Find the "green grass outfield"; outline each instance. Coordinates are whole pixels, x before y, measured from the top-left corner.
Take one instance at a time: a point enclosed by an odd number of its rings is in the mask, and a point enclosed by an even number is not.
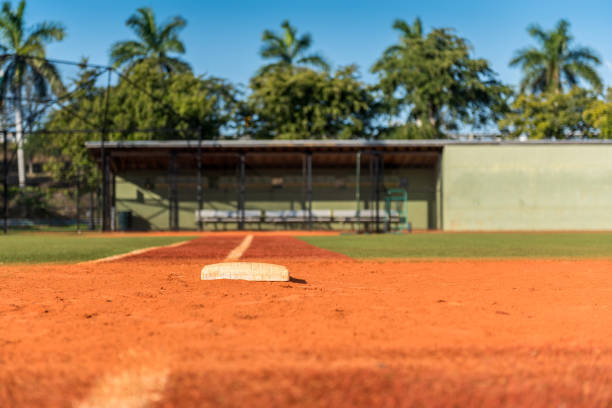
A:
[[[612,232],[573,232],[571,233],[428,233],[406,234],[366,235],[310,236],[299,237],[304,241],[315,246],[344,254],[350,257],[359,259],[376,258],[573,258],[612,258]]]
[[[80,262],[120,254],[147,247],[167,245],[191,239],[192,237],[179,236],[125,237],[110,237],[80,236],[73,234],[50,233],[44,234],[18,234],[0,235],[0,264],[17,263]]]

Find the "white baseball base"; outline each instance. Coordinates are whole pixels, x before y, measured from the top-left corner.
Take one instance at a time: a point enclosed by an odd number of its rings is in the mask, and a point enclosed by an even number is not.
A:
[[[281,265],[270,264],[266,263],[242,262],[225,262],[205,266],[201,272],[201,280],[231,279],[236,280],[259,281],[289,281],[289,273],[287,268]]]

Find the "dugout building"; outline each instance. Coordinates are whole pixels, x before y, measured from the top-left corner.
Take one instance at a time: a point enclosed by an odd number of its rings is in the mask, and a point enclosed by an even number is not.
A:
[[[443,140],[394,140],[372,141],[358,140],[228,141],[134,141],[106,142],[102,150],[101,142],[88,142],[86,146],[93,157],[107,170],[104,212],[107,229],[117,229],[120,215],[131,214],[129,228],[137,230],[177,230],[253,228],[382,229],[390,213],[405,211],[412,229],[457,231],[474,230],[612,230],[612,144],[605,141],[512,141],[482,142]],[[405,191],[407,200],[390,202],[388,212],[385,200],[391,191]]]

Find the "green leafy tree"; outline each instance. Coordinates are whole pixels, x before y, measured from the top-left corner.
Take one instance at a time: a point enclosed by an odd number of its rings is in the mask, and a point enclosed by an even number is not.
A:
[[[583,113],[583,118],[587,123],[592,123],[594,128],[596,128],[599,133],[599,137],[605,139],[612,139],[612,88],[608,88],[607,93],[607,97],[605,101],[601,100],[596,100],[585,109]]]
[[[553,31],[546,31],[536,24],[528,26],[528,33],[539,43],[539,47],[530,47],[519,50],[510,62],[510,66],[520,66],[523,71],[523,78],[520,85],[522,93],[528,89],[533,93],[544,92],[555,92],[560,93],[564,91],[564,87],[572,88],[578,84],[579,79],[585,80],[597,91],[601,90],[602,82],[595,68],[601,62],[595,51],[587,47],[579,46],[572,46],[573,38],[569,31],[569,23],[565,20],[560,20]]]
[[[111,47],[111,62],[117,67],[125,65],[128,69],[141,62],[148,59],[153,60],[161,71],[167,73],[176,72],[183,73],[191,70],[189,64],[171,54],[185,54],[185,47],[178,35],[179,31],[185,27],[187,23],[182,17],[176,16],[164,24],[157,25],[153,11],[149,6],[138,9],[126,22],[126,26],[132,29],[137,36],[138,40],[123,41],[117,42]]]
[[[599,137],[592,118],[587,113],[593,104],[598,102],[593,92],[575,86],[567,93],[548,92],[540,95],[528,94],[520,94],[511,106],[512,110],[499,122],[499,126],[503,133],[513,137],[524,135],[532,139],[553,139],[579,137]]]
[[[313,138],[350,138],[361,137],[371,132],[372,108],[374,101],[369,88],[358,79],[356,66],[349,66],[338,70],[334,75],[324,72],[317,72],[309,69],[287,70],[273,70],[254,77],[251,81],[251,93],[248,100],[248,105],[253,115],[252,124],[246,129],[249,133],[258,138],[296,139]]]
[[[510,93],[510,89],[499,82],[486,60],[472,58],[469,45],[466,40],[456,35],[449,29],[434,29],[424,36],[421,20],[417,18],[411,26],[402,20],[395,21],[393,28],[400,32],[399,42],[385,50],[382,56],[372,67],[372,72],[379,75],[379,88],[383,95],[387,115],[392,118],[406,113],[408,125],[413,122],[419,128],[423,128],[423,134],[432,137],[442,137],[444,131],[457,129],[461,123],[478,127],[498,119],[507,108],[506,99]]]
[[[2,74],[2,79],[0,87],[0,97],[5,101],[9,93],[13,95],[15,118],[19,186],[23,189],[26,182],[23,127],[23,95],[26,87],[30,87],[30,95],[37,98],[46,98],[51,92],[59,95],[65,91],[56,66],[45,59],[46,55],[45,48],[50,42],[63,40],[66,31],[59,23],[49,22],[43,22],[27,28],[24,16],[26,4],[24,0],[18,3],[17,7],[13,10],[9,1],[4,1],[0,14],[0,49],[3,53],[0,57],[0,67]]]
[[[328,71],[330,67],[323,57],[317,54],[306,54],[312,43],[312,37],[308,34],[304,34],[298,37],[296,28],[290,25],[289,21],[285,20],[281,25],[282,29],[282,33],[278,34],[266,29],[262,35],[262,40],[264,44],[259,54],[265,59],[270,59],[275,61],[263,67],[262,72],[278,68],[293,68],[297,66],[308,66],[322,69]]]
[[[197,137],[196,130],[201,129],[204,139],[219,138],[225,130],[229,132],[241,120],[242,105],[239,100],[239,93],[232,85],[221,79],[213,77],[198,77],[189,72],[169,75],[153,68],[156,62],[149,60],[133,67],[126,76],[110,89],[106,127],[108,131],[107,140],[147,140],[192,139]],[[94,183],[96,167],[84,147],[87,140],[99,140],[104,117],[106,90],[95,85],[99,72],[84,67],[73,85],[77,89],[63,107],[49,114],[44,129],[59,133],[41,134],[40,144],[46,146],[46,151],[55,156],[48,167],[58,179],[71,180],[88,175],[85,181]],[[84,130],[96,130],[92,132],[64,132],[68,130]]]
[[[43,129],[51,133],[34,133],[28,142],[28,147],[38,153],[44,154],[47,158],[45,165],[46,169],[52,173],[57,181],[79,182],[84,190],[95,188],[99,180],[98,166],[92,160],[85,147],[85,142],[92,140],[99,140],[100,136],[99,131],[102,127],[102,122],[106,89],[96,86],[96,81],[102,72],[95,69],[90,69],[85,65],[88,59],[84,59],[78,76],[72,82],[73,91],[65,102],[63,107],[51,112],[48,117]]]

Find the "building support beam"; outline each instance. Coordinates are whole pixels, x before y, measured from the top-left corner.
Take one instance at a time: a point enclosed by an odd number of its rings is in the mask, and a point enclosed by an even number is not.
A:
[[[109,174],[108,176],[109,165],[106,151],[105,150],[105,143],[107,135],[107,120],[109,105],[110,91],[111,87],[110,86],[112,71],[112,69],[108,68],[107,73],[107,83],[105,97],[105,106],[103,114],[101,137],[101,149],[100,151],[101,159],[102,181],[101,179],[102,187],[102,231],[107,231],[110,229],[109,202]]]
[[[8,234],[8,169],[9,165],[8,156],[8,132],[4,129],[2,133],[3,137],[3,200],[3,228],[4,234]]]
[[[360,186],[361,164],[361,150],[356,153],[355,184],[355,194],[356,210],[357,228],[358,232],[360,228],[360,211],[361,207],[360,198]]]
[[[312,153],[308,152],[306,155],[306,194],[308,225],[308,229],[312,229],[312,202],[313,198],[312,181]]]
[[[111,169],[110,177],[111,181],[111,187],[110,191],[111,195],[110,200],[110,227],[111,231],[116,231],[116,173]]]
[[[175,151],[170,151],[168,159],[168,202],[169,224],[169,230],[175,231],[178,230],[178,202],[177,179],[177,155]]]
[[[246,155],[243,151],[239,156],[239,169],[238,208],[238,218],[239,216],[238,229],[241,230],[245,230],[245,211],[246,189]]]
[[[89,203],[89,224],[88,229],[92,231],[95,230],[95,203],[94,205],[95,196],[94,189],[91,189],[89,193],[90,198]]]
[[[110,156],[108,152],[105,152],[103,159],[102,192],[102,231],[111,231],[111,180],[110,160]]]
[[[198,215],[197,220],[198,230],[201,231],[203,230],[203,222],[201,216],[201,212],[203,208],[203,191],[202,184],[203,174],[202,151],[202,130],[200,127],[198,130],[198,146],[196,156],[197,154],[197,201]]]
[[[78,166],[76,170],[75,185],[75,193],[76,215],[75,214],[76,221],[76,228],[77,232],[81,233],[80,222],[80,201],[81,197],[80,192],[80,173],[79,168]]]
[[[376,223],[375,232],[380,233],[380,189],[380,157],[378,154],[374,154],[373,159],[374,157],[374,179],[375,177],[374,184],[375,188],[374,192],[375,210],[375,225]]]
[[[439,230],[443,230],[443,166],[443,151],[439,153],[436,169],[436,198],[435,196],[436,204],[436,221],[435,228]]]

